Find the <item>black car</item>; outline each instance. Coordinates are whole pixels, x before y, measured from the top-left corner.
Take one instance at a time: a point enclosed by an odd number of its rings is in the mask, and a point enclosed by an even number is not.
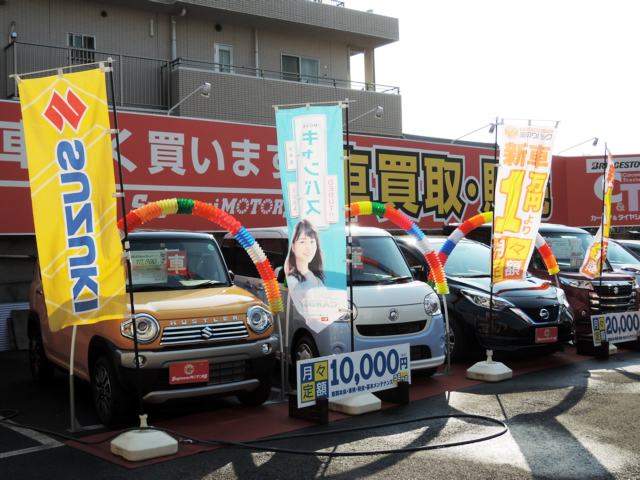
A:
[[[490,282],[490,248],[480,243],[462,239],[449,256],[444,268],[450,292],[446,297],[450,328],[451,362],[459,362],[483,352],[490,347],[498,355],[502,353],[523,352],[546,354],[560,350],[572,340],[574,317],[563,290],[529,274],[525,281],[506,281],[494,285],[491,336],[489,324]],[[418,279],[426,281],[429,273],[429,266],[424,256],[411,237],[397,237],[398,244]],[[435,250],[439,251],[446,237],[428,237],[429,241]]]

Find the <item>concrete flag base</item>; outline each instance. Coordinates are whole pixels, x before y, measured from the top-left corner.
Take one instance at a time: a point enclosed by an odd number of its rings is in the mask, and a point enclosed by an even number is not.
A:
[[[466,378],[491,382],[497,382],[512,378],[513,373],[512,370],[507,367],[502,363],[498,362],[493,362],[492,357],[492,350],[487,350],[487,360],[475,364],[466,371]]]
[[[147,415],[140,415],[141,421],[141,430],[135,430],[123,433],[114,439],[111,443],[111,452],[124,458],[130,461],[141,461],[158,457],[172,455],[178,452],[178,442],[168,434],[157,430],[143,429],[148,428],[146,420]]]
[[[381,400],[371,393],[368,393],[360,395],[330,402],[328,408],[331,410],[344,413],[351,415],[357,415],[381,409]]]

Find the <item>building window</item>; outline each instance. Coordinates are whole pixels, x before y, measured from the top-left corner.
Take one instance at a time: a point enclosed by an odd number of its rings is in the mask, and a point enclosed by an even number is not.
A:
[[[95,62],[95,57],[94,52],[96,48],[96,37],[91,35],[87,35],[71,33],[68,33],[67,38],[67,47],[74,47],[71,51],[71,56],[72,64],[83,64]],[[79,48],[84,50],[75,50]],[[86,51],[88,50],[94,50],[92,51]]]
[[[281,69],[283,73],[283,79],[285,80],[316,84],[318,83],[319,61],[318,59],[283,54],[281,58]]]
[[[233,73],[233,46],[219,44],[215,43],[214,46],[214,62],[216,63],[215,70],[220,72]]]

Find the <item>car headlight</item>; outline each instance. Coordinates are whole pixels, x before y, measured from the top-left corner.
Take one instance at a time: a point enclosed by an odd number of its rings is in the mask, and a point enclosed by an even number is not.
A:
[[[558,277],[561,283],[570,287],[582,289],[593,290],[593,286],[590,280],[583,280],[566,278],[562,277]]]
[[[635,289],[636,289],[640,288],[637,280],[637,277],[634,277],[633,282],[632,288]]]
[[[490,295],[478,292],[472,291],[464,291],[464,290],[460,292],[472,303],[483,308],[489,309],[489,306],[491,299]],[[515,307],[515,305],[510,302],[499,297],[494,295],[492,298],[492,309],[498,311],[508,307]]]
[[[247,323],[250,329],[255,333],[260,334],[265,332],[273,323],[273,318],[271,313],[267,310],[261,306],[256,305],[249,308],[247,312]]]
[[[136,322],[136,334],[138,343],[143,344],[149,344],[154,342],[157,338],[160,331],[160,327],[158,321],[150,315],[145,313],[135,314]],[[133,326],[133,322],[131,318],[121,324],[121,333],[125,338],[134,339]]]
[[[351,320],[351,314],[352,313],[348,312],[339,317],[336,321],[339,322],[350,322]],[[350,309],[354,310],[353,311],[353,320],[355,321],[358,315],[358,310],[356,305],[351,303],[351,301],[348,301],[349,310]]]
[[[556,291],[557,297],[561,305],[563,305],[567,308],[570,308],[570,305],[566,296],[565,292],[561,288],[555,287]]]
[[[423,302],[424,304],[425,311],[428,315],[432,316],[436,315],[441,314],[440,302],[436,293],[433,291],[426,295]]]

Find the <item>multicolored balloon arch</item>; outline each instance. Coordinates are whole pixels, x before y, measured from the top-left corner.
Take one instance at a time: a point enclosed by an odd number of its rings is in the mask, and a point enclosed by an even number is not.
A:
[[[163,215],[176,214],[190,214],[205,218],[223,227],[244,247],[256,266],[263,281],[272,314],[277,314],[284,311],[283,303],[274,270],[261,248],[247,230],[232,216],[214,206],[195,200],[173,198],[150,203],[133,211],[126,216],[128,231],[133,231],[145,222]],[[119,230],[124,231],[124,218],[117,223]]]

